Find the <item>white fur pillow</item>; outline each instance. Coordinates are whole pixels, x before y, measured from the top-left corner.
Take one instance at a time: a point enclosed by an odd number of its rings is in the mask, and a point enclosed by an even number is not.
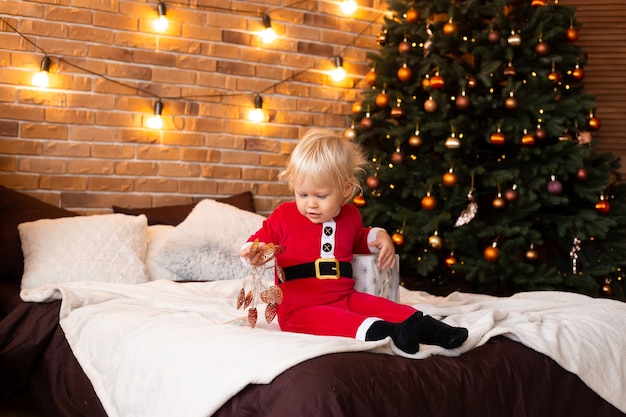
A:
[[[148,270],[149,278],[151,280],[158,280],[162,279],[167,280],[183,280],[183,278],[161,265],[159,256],[162,249],[167,242],[169,234],[171,234],[175,228],[173,225],[160,225],[156,225],[148,226],[148,243],[145,263]]]
[[[147,271],[144,263],[147,240],[147,216],[132,216],[121,214],[109,214],[52,219],[43,219],[18,225],[24,257],[24,272],[21,283],[22,289],[33,289],[44,285],[75,281],[102,281],[118,283],[138,283],[147,281]]]
[[[238,254],[241,247],[251,235],[261,227],[265,218],[260,215],[209,199],[205,199],[197,204],[187,218],[170,232],[154,254],[158,263],[184,280],[217,280],[240,279],[246,277],[250,272],[249,268],[241,262]]]

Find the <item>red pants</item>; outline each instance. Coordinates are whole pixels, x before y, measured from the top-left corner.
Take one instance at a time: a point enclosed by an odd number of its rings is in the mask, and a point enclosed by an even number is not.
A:
[[[342,278],[335,280],[321,280],[314,278],[307,278],[289,281],[280,285],[284,295],[283,300],[278,309],[278,321],[282,330],[286,331],[319,335],[341,336],[354,338],[359,327],[365,319],[375,317],[391,322],[402,322],[414,313],[415,309],[409,306],[396,303],[387,299],[360,292],[354,290],[354,279]]]

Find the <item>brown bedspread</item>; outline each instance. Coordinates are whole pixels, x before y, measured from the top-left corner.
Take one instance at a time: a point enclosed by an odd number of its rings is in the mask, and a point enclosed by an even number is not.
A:
[[[313,417],[450,416],[513,417],[596,416],[617,417],[625,415],[584,385],[578,377],[566,371],[549,358],[505,337],[499,337],[457,358],[437,356],[420,360],[364,352],[331,354],[308,360],[284,372],[269,385],[250,385],[224,405],[214,416],[220,417]],[[0,320],[0,401],[32,408],[44,416],[98,417],[106,415],[91,385],[72,353],[58,322],[60,301],[47,304],[25,303],[13,300],[14,308]]]

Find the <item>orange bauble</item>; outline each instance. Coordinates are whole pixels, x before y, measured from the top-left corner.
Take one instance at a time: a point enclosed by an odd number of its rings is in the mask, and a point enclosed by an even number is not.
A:
[[[378,176],[378,175],[375,174],[370,176],[366,179],[366,184],[368,187],[369,188],[373,190],[378,188],[379,186],[380,188],[380,180]]]
[[[454,22],[450,21],[445,24],[444,23],[443,30],[444,34],[449,35],[451,35],[457,31],[457,26]]]
[[[608,214],[610,210],[610,204],[608,200],[602,199],[595,204],[595,208],[599,213],[604,214]]]
[[[524,133],[521,138],[521,144],[526,146],[530,146],[534,145],[535,141],[535,138],[533,134],[528,133]]]
[[[561,80],[561,75],[556,71],[550,71],[552,72],[548,73],[548,79],[554,82],[555,83],[559,83]]]
[[[377,74],[372,68],[366,75],[365,79],[367,84],[371,86],[373,86],[376,84],[376,80]]]
[[[405,15],[405,20],[409,23],[416,23],[419,19],[419,14],[417,10],[413,9],[408,9]]]
[[[353,114],[359,114],[362,110],[362,102],[358,101],[354,103],[353,104],[351,109]]]
[[[444,88],[445,84],[445,81],[443,77],[439,75],[436,75],[430,78],[430,86],[434,89],[440,90]]]
[[[363,195],[359,194],[353,198],[353,204],[357,207],[363,207],[367,204],[365,199]]]
[[[505,134],[500,131],[496,131],[498,132],[494,132],[490,137],[490,140],[491,144],[498,145],[502,145],[504,144],[506,139]]]
[[[411,80],[412,76],[412,70],[405,65],[407,64],[405,64],[400,68],[398,69],[397,74],[398,79],[403,82],[407,82]]]
[[[397,232],[392,235],[392,240],[395,245],[400,246],[404,245],[405,241],[404,235],[400,232]]]
[[[422,198],[421,203],[422,208],[427,211],[431,211],[435,209],[437,206],[437,202],[435,198],[429,194],[426,195],[426,196]]]
[[[378,106],[382,108],[386,107],[389,105],[390,99],[389,95],[383,91],[376,96],[375,101],[377,105]]]
[[[458,178],[456,174],[452,172],[448,172],[443,175],[443,183],[446,187],[450,187],[454,186],[458,182]]]
[[[581,68],[577,67],[573,70],[572,69],[572,74],[571,74],[574,79],[578,81],[582,81],[583,80],[585,75],[583,70]]]
[[[566,37],[567,41],[571,42],[575,42],[577,41],[579,37],[579,33],[577,29],[573,27],[569,27],[571,28],[568,28],[565,35],[566,35]]]
[[[483,258],[489,262],[495,262],[498,260],[500,251],[499,250],[496,246],[493,245],[486,247],[483,253]]]
[[[408,140],[409,145],[412,147],[418,147],[422,145],[423,144],[423,140],[421,136],[420,135],[416,133],[416,134],[411,135]]]
[[[452,254],[445,259],[446,266],[447,265],[450,267],[455,264],[457,263],[457,259]]]
[[[587,124],[588,124],[588,128],[593,131],[596,131],[600,129],[601,125],[601,121],[597,117],[591,116],[593,117],[590,117]]]
[[[424,108],[426,112],[431,113],[435,112],[437,109],[437,102],[431,97],[425,101],[424,104]]]

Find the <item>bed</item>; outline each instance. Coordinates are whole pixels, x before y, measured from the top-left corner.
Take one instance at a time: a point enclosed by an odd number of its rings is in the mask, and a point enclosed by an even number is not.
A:
[[[379,284],[379,276],[364,290],[399,299],[449,323],[470,328],[470,339],[460,348],[448,351],[424,345],[416,355],[402,355],[388,340],[373,342],[282,333],[274,322],[260,321],[253,330],[245,322],[245,311],[235,309],[235,297],[242,285],[242,263],[233,262],[232,247],[242,244],[240,234],[263,220],[254,211],[251,193],[245,193],[220,201],[205,199],[197,204],[147,209],[112,208],[116,215],[81,216],[0,186],[1,235],[0,292],[0,402],[47,416],[220,416],[291,416],[511,416],[623,416],[626,411],[626,366],[623,353],[626,342],[626,306],[622,302],[557,292],[532,292],[500,297],[456,292],[444,297]],[[90,253],[89,244],[80,239],[94,240],[106,262],[86,272],[78,252]],[[119,221],[125,240],[110,239]],[[74,264],[69,267],[63,257],[69,251]],[[259,318],[265,307],[259,303]]]

